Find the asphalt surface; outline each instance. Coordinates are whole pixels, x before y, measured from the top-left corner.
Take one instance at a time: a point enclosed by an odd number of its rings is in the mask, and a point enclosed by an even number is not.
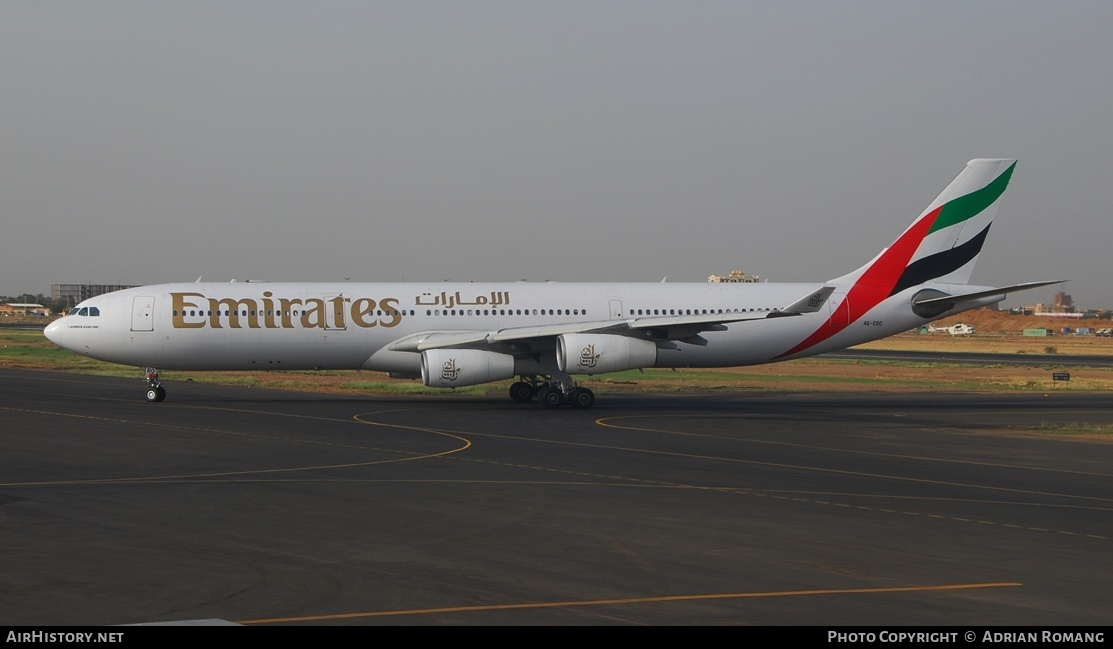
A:
[[[820,357],[853,360],[875,360],[932,363],[951,363],[977,365],[1022,365],[1053,366],[1068,369],[1082,367],[1113,367],[1113,356],[1105,355],[1049,354],[1011,354],[964,352],[924,351],[906,351],[863,349],[852,348],[824,354]]]
[[[357,398],[176,382],[162,404],[144,402],[142,381],[0,370],[0,619],[11,625],[110,625],[202,620],[264,625],[1109,625],[1113,615],[1113,444],[1012,434],[1009,426],[1113,421],[1108,395],[802,394],[737,393],[600,396],[594,409],[552,411],[503,399],[470,397]]]

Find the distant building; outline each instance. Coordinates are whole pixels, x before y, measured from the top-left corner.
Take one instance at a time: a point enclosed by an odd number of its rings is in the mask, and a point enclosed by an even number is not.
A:
[[[54,301],[65,300],[72,306],[86,299],[111,292],[136,287],[132,285],[109,285],[87,284],[52,284],[51,296]]]
[[[740,270],[733,270],[726,276],[711,275],[707,278],[709,283],[758,283],[761,277],[757,275],[747,275]]]
[[[49,315],[49,309],[43,305],[28,303],[8,303],[6,304],[0,304],[0,316],[6,317],[11,316],[40,316],[44,317]]]
[[[1054,294],[1052,304],[1048,305],[1041,303],[1033,305],[1024,306],[1023,310],[1033,315],[1061,317],[1082,317],[1084,314],[1077,309],[1073,303],[1072,296],[1061,291]]]

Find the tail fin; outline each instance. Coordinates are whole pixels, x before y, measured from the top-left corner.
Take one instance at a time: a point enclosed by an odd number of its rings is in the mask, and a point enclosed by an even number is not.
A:
[[[870,293],[880,300],[909,288],[931,281],[963,285],[968,282],[1003,193],[1016,165],[1016,159],[976,159],[969,161],[964,169],[902,234],[896,241],[870,262],[856,271],[830,283],[852,284],[856,288],[863,285],[871,286]]]
[[[1017,162],[1013,159],[977,159],[971,161],[914,222],[888,247],[867,264],[850,274],[830,281],[844,295],[828,320],[797,345],[777,357],[786,357],[808,349],[834,336],[887,299],[905,290],[930,282],[950,285],[967,284],[1002,196]],[[1041,282],[988,290],[983,287],[970,287],[971,292],[961,295],[950,295],[939,290],[927,291],[911,306],[919,317],[927,319],[929,314],[938,315],[961,305],[964,309],[1003,298],[1006,293],[1059,282]]]

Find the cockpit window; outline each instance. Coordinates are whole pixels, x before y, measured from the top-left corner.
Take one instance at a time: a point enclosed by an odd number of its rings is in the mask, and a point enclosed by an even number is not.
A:
[[[91,307],[76,307],[69,311],[67,315],[70,316],[91,316],[95,317],[101,315],[98,307],[93,306]]]

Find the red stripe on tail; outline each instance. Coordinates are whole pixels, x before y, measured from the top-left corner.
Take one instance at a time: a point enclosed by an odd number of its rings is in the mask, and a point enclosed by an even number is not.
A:
[[[849,302],[849,310],[843,309],[841,304],[836,313],[806,339],[791,349],[781,354],[777,358],[793,355],[825,340],[836,334],[887,298],[943,208],[942,204],[915,223],[866,270],[850,290],[844,303]]]

